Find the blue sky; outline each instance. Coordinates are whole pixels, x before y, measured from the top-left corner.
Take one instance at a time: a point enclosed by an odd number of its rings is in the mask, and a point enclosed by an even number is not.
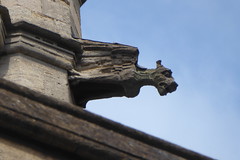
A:
[[[240,48],[240,1],[236,0],[153,0],[149,1],[143,0],[123,0],[119,1],[107,0],[88,0],[81,9],[83,38],[108,42],[116,42],[130,45],[138,47],[140,51],[139,60],[139,65],[149,68],[155,68],[155,61],[161,59],[164,66],[170,68],[173,72],[174,77],[179,86],[177,91],[164,97],[160,97],[156,89],[152,87],[143,87],[139,96],[132,98],[113,98],[89,102],[87,106],[87,110],[149,134],[217,159],[222,160],[240,160],[240,85]]]

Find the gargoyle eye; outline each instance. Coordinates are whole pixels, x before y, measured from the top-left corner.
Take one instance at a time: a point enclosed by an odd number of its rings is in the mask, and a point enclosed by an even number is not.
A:
[[[167,71],[163,71],[162,73],[165,77],[170,78],[172,77],[172,71],[170,70],[165,70]]]
[[[161,87],[166,87],[168,85],[165,83],[159,83],[158,85]]]

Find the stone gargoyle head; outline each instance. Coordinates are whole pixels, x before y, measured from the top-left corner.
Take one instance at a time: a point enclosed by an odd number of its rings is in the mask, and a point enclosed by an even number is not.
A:
[[[172,71],[170,69],[166,68],[162,65],[160,60],[156,62],[157,64],[157,68],[151,73],[151,77],[153,80],[153,84],[157,89],[158,91],[161,96],[168,94],[166,93],[171,93],[176,90],[176,89],[178,85],[174,80],[172,76]]]
[[[171,93],[177,89],[178,84],[175,82],[173,77],[172,76],[172,72],[170,69],[166,68],[162,65],[160,60],[156,62],[157,66],[156,69],[146,69],[139,67],[138,66],[134,76],[135,77],[136,81],[139,85],[139,86],[150,85],[156,87],[160,95],[163,96],[167,94],[167,93]]]

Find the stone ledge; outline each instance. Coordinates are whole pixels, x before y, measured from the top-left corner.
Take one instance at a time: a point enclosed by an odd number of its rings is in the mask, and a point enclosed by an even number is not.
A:
[[[1,80],[0,83],[0,108],[1,112],[0,121],[1,126],[7,129],[28,137],[51,146],[82,156],[88,154],[95,155],[95,158],[104,157],[104,159],[111,157],[115,157],[115,159],[121,159],[126,158],[133,159],[159,159],[166,160],[170,158],[173,160],[182,160],[186,159],[199,160],[212,160],[212,159],[180,147],[157,138],[153,137],[98,116],[88,112],[76,106],[53,99],[32,91],[23,87],[18,86],[7,81]]]
[[[73,160],[77,160],[77,158],[72,153],[71,156],[68,152],[60,151],[40,143],[33,141],[30,140],[16,133],[11,133],[3,128],[0,127],[1,132],[0,133],[0,159],[3,160],[69,160],[69,159]]]

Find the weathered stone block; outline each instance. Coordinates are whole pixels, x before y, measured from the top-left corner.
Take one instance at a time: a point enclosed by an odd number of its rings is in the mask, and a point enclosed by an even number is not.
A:
[[[58,21],[60,21],[64,23],[69,24],[71,23],[71,18],[70,7],[67,3],[60,0],[52,1],[54,0],[44,0],[46,1],[42,1],[42,14],[46,16],[50,17]]]
[[[24,21],[28,23],[33,24],[59,34],[63,37],[70,38],[72,38],[72,29],[70,28],[80,28],[80,23],[78,18],[78,20],[74,18],[74,21],[72,21],[73,17],[75,11],[71,10],[70,4],[68,1],[58,0],[30,0],[32,1],[26,0],[2,0],[0,3],[9,9],[9,12],[12,23],[16,23]],[[80,33],[77,34],[80,35]]]
[[[71,102],[69,86],[68,85],[67,71],[41,61],[28,56],[17,53],[18,54],[13,54],[5,56],[0,59],[0,77],[1,77],[8,80],[23,86],[27,87],[51,97],[57,98],[62,101]]]
[[[41,1],[39,0],[30,0],[32,1],[26,0],[3,0],[1,1],[2,5],[9,7],[17,6],[21,6],[28,9],[34,10],[36,12],[40,12],[38,13],[42,12]]]

